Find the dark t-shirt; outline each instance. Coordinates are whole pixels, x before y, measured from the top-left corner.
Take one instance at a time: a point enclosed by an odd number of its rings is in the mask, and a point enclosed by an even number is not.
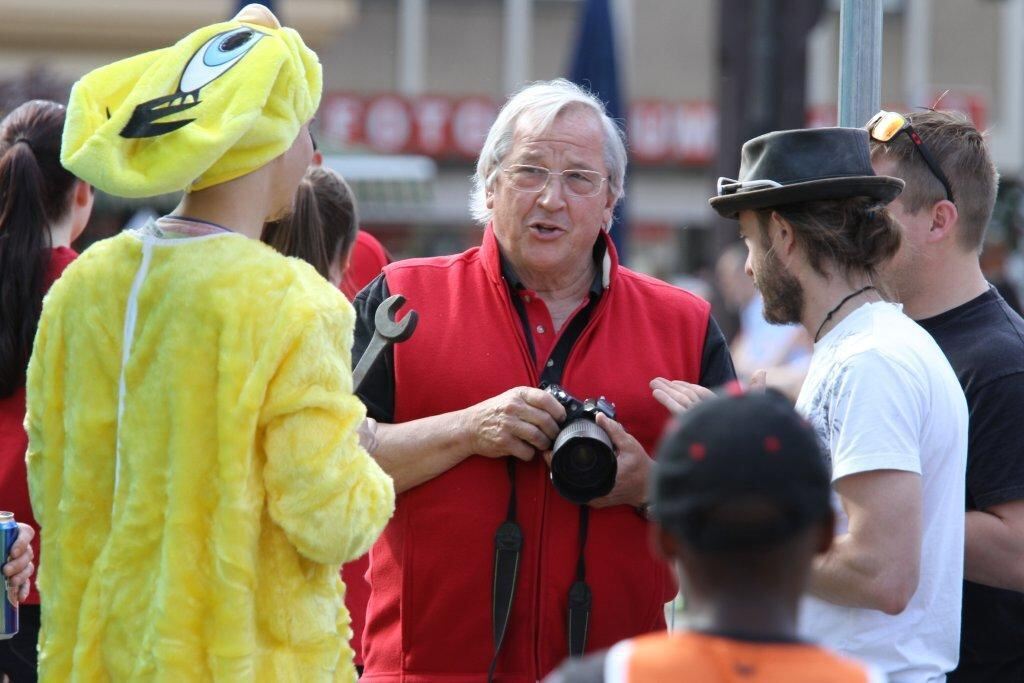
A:
[[[968,448],[966,506],[968,510],[983,510],[998,504],[1024,499],[1024,320],[1010,308],[993,287],[988,292],[958,307],[934,317],[918,321],[934,338],[949,360],[965,392],[969,411],[969,444]],[[1024,594],[964,581],[960,665],[949,681],[996,680],[1024,681]]]

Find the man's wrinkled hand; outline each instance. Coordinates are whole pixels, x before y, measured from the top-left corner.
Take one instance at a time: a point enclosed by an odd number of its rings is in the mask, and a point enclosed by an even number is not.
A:
[[[3,574],[7,581],[8,589],[8,596],[12,602],[19,603],[28,598],[31,578],[34,571],[34,556],[31,546],[31,542],[35,535],[34,529],[27,524],[19,523],[19,535],[12,547],[8,560],[3,566]]]
[[[617,505],[629,505],[638,508],[646,499],[649,474],[652,462],[642,445],[618,422],[599,412],[596,423],[607,432],[612,441],[617,457],[617,471],[615,483],[611,492],[603,497],[592,500],[589,504],[597,509]]]
[[[525,461],[531,460],[536,453],[550,448],[560,429],[559,425],[565,418],[565,409],[549,392],[536,388],[521,386],[506,391],[499,395],[468,408],[464,413],[475,439],[473,452],[488,457],[512,456]]]

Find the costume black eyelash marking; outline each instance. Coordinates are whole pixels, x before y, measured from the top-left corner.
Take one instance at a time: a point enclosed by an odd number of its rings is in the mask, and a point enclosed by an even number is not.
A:
[[[163,118],[191,109],[200,103],[199,94],[201,89],[234,67],[267,34],[244,27],[217,34],[201,46],[189,59],[182,71],[178,87],[174,93],[149,100],[136,106],[119,136],[130,139],[155,137],[175,131],[193,122],[195,118],[158,122]],[[221,63],[208,64],[204,58],[206,53],[215,48],[222,53],[229,53],[244,47],[248,49]],[[198,66],[208,68],[212,77],[201,80],[204,74],[200,73],[198,85],[195,78],[190,79],[196,87],[183,91],[183,85],[190,70]],[[223,64],[228,65],[221,71],[215,70]],[[221,44],[217,41],[225,36],[229,36]],[[196,62],[197,56],[201,62]],[[107,113],[110,118],[109,107]]]

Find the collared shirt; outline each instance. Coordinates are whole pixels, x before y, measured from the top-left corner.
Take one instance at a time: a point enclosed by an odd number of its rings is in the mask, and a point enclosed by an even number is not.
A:
[[[559,331],[553,329],[550,314],[542,299],[526,286],[514,271],[506,258],[502,257],[502,272],[540,376],[541,384],[560,383],[565,364],[571,351],[604,293],[606,283],[604,274],[605,246],[601,239],[594,246],[595,275],[587,295]],[[393,349],[387,348],[382,360],[369,370],[362,385],[356,392],[367,408],[368,416],[380,422],[393,423],[395,398]],[[711,389],[735,380],[736,375],[724,336],[714,319],[709,316],[701,364],[700,384]],[[358,362],[373,337],[375,313],[379,304],[391,295],[383,273],[365,287],[353,301],[357,316],[352,357],[353,366]]]

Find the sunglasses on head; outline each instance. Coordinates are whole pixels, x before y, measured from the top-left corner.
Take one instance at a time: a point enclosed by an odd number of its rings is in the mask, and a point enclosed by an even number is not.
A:
[[[938,163],[928,150],[920,136],[914,129],[908,119],[899,113],[882,110],[872,117],[866,125],[866,129],[873,140],[884,143],[891,141],[899,132],[905,132],[918,150],[922,158],[933,174],[943,185],[948,201],[955,203],[950,184]]]
[[[755,190],[779,188],[784,187],[779,183],[769,179],[764,179],[741,181],[724,177],[719,177],[716,184],[717,195],[722,196]]]

